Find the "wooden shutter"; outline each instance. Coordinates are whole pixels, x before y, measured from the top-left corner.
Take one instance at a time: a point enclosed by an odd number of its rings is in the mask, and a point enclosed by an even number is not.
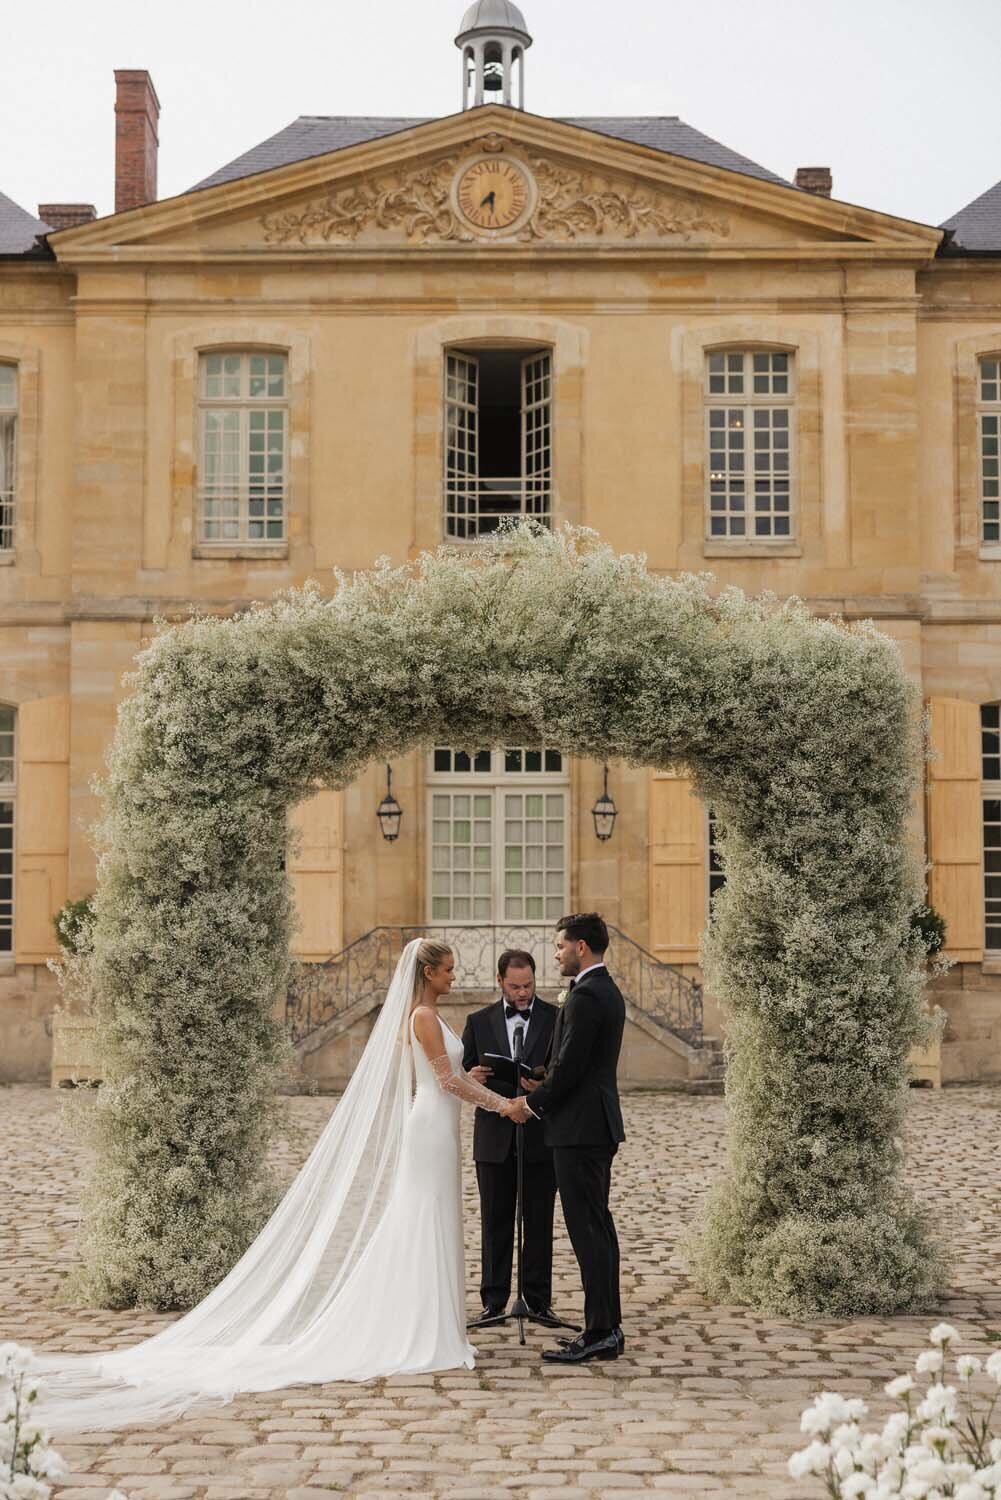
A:
[[[672,964],[698,964],[701,935],[706,921],[706,817],[704,807],[694,793],[689,778],[658,772],[651,775],[649,790],[650,899],[650,945],[655,957]]]
[[[289,814],[289,824],[300,832],[300,846],[297,852],[290,854],[288,868],[300,922],[299,930],[293,935],[292,950],[297,957],[310,962],[322,962],[343,949],[343,796],[341,792],[324,790],[296,806]]]
[[[67,899],[69,835],[69,698],[52,697],[24,703],[18,708],[16,728],[17,758],[15,814],[16,883],[14,913],[15,962],[26,964],[43,963],[60,952],[52,920]]]
[[[959,961],[981,961],[983,956],[984,902],[982,867],[982,808],[979,704],[959,699],[934,698],[929,701],[932,745],[938,756],[928,764],[927,800],[928,856],[930,862],[929,899],[946,921],[945,953]]]

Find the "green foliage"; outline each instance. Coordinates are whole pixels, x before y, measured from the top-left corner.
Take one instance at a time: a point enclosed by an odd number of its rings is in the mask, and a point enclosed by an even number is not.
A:
[[[551,534],[525,527],[477,551],[475,560],[444,549],[413,566],[339,578],[332,599],[309,587],[235,619],[198,618],[161,634],[142,655],[110,752],[89,974],[109,1081],[96,1100],[97,1168],[87,1206],[84,1247],[88,1294],[106,1304],[184,1305],[206,1293],[257,1232],[273,1193],[264,1168],[283,1042],[275,1012],[289,973],[290,896],[282,868],[288,807],[321,783],[345,786],[366,763],[442,741],[466,745],[546,741],[573,755],[658,767],[688,766],[718,818],[728,874],[705,945],[709,983],[730,1011],[730,1171],[713,1196],[693,1255],[701,1284],[715,1296],[787,1314],[887,1312],[929,1299],[942,1267],[932,1235],[902,1184],[899,1147],[909,1047],[921,1037],[925,948],[909,922],[922,884],[905,832],[922,756],[918,709],[891,642],[870,627],[814,619],[802,603],[711,594],[706,579],[660,577],[579,533]]]
[[[930,958],[936,955],[943,949],[946,933],[946,922],[936,908],[925,902],[915,908],[911,917],[912,928],[918,933],[925,951]]]
[[[80,899],[67,901],[53,919],[58,942],[64,953],[74,955],[84,952],[89,945],[89,931],[93,918],[93,903],[94,899],[92,895]]]

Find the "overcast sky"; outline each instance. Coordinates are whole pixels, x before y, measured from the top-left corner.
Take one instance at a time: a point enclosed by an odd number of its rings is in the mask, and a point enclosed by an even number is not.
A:
[[[1001,0],[526,0],[523,9],[535,43],[527,58],[527,107],[536,114],[672,114],[786,177],[799,165],[830,165],[836,197],[936,224],[1001,178]],[[33,212],[42,201],[91,201],[102,215],[113,209],[114,67],[149,68],[161,102],[159,196],[177,194],[301,114],[443,115],[459,107],[459,56],[452,43],[464,5],[443,0],[149,0],[6,0],[0,32],[0,189]]]

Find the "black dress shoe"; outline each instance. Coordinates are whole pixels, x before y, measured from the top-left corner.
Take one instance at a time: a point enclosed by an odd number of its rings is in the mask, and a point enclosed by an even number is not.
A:
[[[584,1335],[580,1335],[574,1339],[563,1337],[557,1338],[557,1344],[564,1347],[574,1346],[583,1343],[584,1339]],[[624,1352],[625,1342],[623,1331],[620,1326],[611,1331],[617,1341],[620,1354]]]
[[[553,1328],[563,1326],[563,1320],[558,1317],[551,1306],[544,1305],[539,1307],[532,1306],[528,1307],[529,1316],[536,1322],[543,1326]]]
[[[506,1303],[496,1305],[489,1305],[483,1308],[478,1318],[466,1326],[471,1327],[481,1326],[493,1321],[499,1321],[506,1318],[507,1314]]]
[[[595,1360],[613,1360],[618,1358],[621,1351],[618,1337],[614,1331],[606,1337],[589,1343],[584,1343],[582,1339],[575,1340],[568,1345],[543,1351],[543,1361],[564,1364],[578,1364]]]

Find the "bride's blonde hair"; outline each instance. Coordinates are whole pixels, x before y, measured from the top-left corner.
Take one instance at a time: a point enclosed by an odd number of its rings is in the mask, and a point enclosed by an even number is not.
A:
[[[437,968],[446,958],[453,955],[453,950],[449,945],[438,940],[428,939],[422,941],[417,952],[413,994],[411,1004],[411,1010],[422,1001],[425,982],[425,968]]]

